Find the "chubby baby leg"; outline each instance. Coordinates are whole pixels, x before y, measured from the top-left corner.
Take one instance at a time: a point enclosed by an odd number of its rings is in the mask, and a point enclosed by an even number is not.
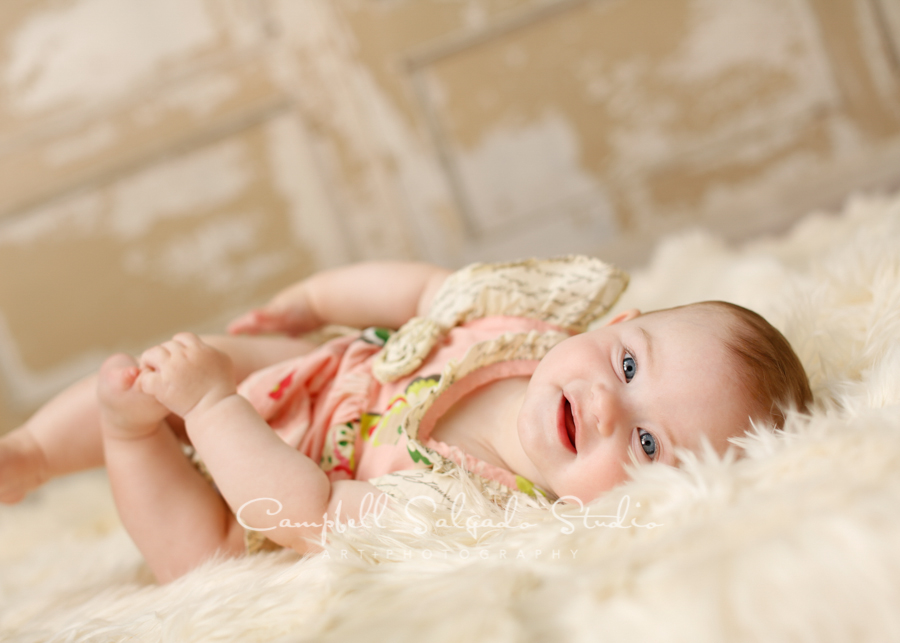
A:
[[[19,501],[31,490],[55,476],[102,465],[102,449],[99,426],[99,414],[96,401],[96,376],[92,375],[81,380],[59,394],[46,404],[23,425],[0,438],[0,503],[14,503]]]
[[[21,427],[0,439],[0,504],[13,504],[22,500],[29,491],[39,486],[49,479],[47,460],[43,451],[31,432]]]
[[[0,504],[11,504],[22,500],[28,492],[54,477],[104,465],[103,447],[100,426],[100,412],[97,396],[98,376],[93,374],[75,383],[50,400],[23,425],[0,438]],[[284,337],[204,336],[203,341],[229,355],[234,363],[236,380],[240,381],[251,372],[282,360],[308,353],[315,346],[306,340]],[[186,440],[183,424],[176,416],[170,415],[168,420],[182,440]]]
[[[141,371],[132,357],[120,354],[112,356],[104,363],[99,375],[97,391],[104,453],[115,502],[123,523],[145,558],[151,570],[160,582],[167,582],[181,576],[217,553],[228,557],[244,553],[243,533],[224,501],[184,456],[180,443],[164,419],[170,411],[153,397],[142,392],[137,382]]]

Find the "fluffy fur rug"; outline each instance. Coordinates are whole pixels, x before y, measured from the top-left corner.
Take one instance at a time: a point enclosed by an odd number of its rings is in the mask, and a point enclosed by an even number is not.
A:
[[[673,238],[660,246],[651,265],[637,274],[619,307],[651,309],[704,299],[726,299],[757,309],[786,333],[808,369],[819,404],[811,418],[791,417],[783,433],[758,432],[740,439],[745,458],[689,457],[681,468],[641,467],[628,482],[589,507],[590,515],[608,518],[556,517],[547,512],[519,511],[508,517],[472,498],[457,517],[420,510],[411,517],[383,515],[378,525],[334,537],[326,554],[302,560],[289,552],[208,565],[167,586],[156,586],[117,520],[103,472],[92,472],[54,482],[17,507],[0,507],[0,639],[7,641],[445,641],[900,641],[900,214],[900,197],[853,199],[840,216],[810,215],[785,236],[733,248],[701,231]]]

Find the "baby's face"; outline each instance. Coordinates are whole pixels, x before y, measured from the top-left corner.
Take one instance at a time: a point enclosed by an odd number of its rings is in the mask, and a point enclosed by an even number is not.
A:
[[[725,314],[701,308],[683,308],[641,316],[636,310],[624,313],[605,327],[569,338],[553,348],[539,364],[528,385],[517,423],[519,442],[534,467],[529,480],[561,497],[571,495],[588,502],[625,479],[631,451],[639,462],[675,464],[675,448],[697,449],[703,435],[719,450],[725,449],[728,437],[742,433],[748,426],[749,404],[734,363],[723,342],[729,320]]]

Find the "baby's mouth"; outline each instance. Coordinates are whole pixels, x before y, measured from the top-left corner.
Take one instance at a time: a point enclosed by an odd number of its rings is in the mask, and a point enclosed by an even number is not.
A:
[[[559,412],[559,427],[560,438],[564,445],[574,453],[577,453],[576,442],[576,427],[571,405],[565,396],[563,396]]]

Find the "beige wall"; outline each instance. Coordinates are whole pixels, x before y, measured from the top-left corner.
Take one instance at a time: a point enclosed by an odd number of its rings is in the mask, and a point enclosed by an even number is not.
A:
[[[453,266],[476,260],[578,251],[596,253],[626,265],[639,264],[660,234],[692,225],[707,225],[735,239],[783,227],[808,208],[835,205],[852,189],[900,184],[900,3],[893,0],[235,0],[3,0],[0,14],[0,431],[13,425],[61,386],[94,368],[109,350],[135,351],[180,329],[215,331],[231,315],[266,298],[275,289],[317,269],[369,257],[422,258]]]

